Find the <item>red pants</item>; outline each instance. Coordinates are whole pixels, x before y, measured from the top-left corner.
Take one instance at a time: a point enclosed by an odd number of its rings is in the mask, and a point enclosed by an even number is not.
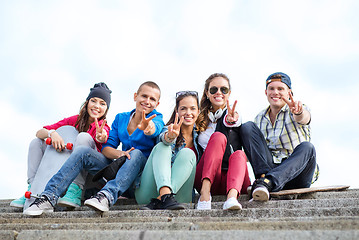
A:
[[[229,158],[228,172],[221,169],[223,155],[226,149],[227,139],[224,134],[215,131],[210,138],[206,148],[197,166],[194,185],[197,191],[200,192],[202,185],[202,180],[206,178],[210,180],[211,184],[211,195],[226,195],[230,189],[236,189],[240,196],[240,193],[247,193],[247,188],[250,184],[249,174],[247,168],[247,159],[244,152],[240,150],[235,151]]]

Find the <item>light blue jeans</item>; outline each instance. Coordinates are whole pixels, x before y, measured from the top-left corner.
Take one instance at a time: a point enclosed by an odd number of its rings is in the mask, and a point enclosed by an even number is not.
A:
[[[86,146],[78,146],[60,169],[48,182],[42,195],[46,196],[50,201],[53,206],[55,206],[59,198],[66,190],[71,183],[82,170],[87,170],[89,173],[94,174],[112,162],[112,161],[96,150]],[[116,202],[119,196],[120,196],[132,186],[134,181],[141,171],[142,171],[147,159],[140,150],[136,149],[130,152],[131,159],[127,159],[117,173],[116,178],[107,182],[105,186],[101,190],[107,197],[111,206]]]

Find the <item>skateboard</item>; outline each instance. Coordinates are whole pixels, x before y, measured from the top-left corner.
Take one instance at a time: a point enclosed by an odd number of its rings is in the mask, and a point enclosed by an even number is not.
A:
[[[48,182],[54,174],[56,174],[66,160],[68,159],[72,152],[73,145],[79,132],[72,126],[63,126],[56,130],[60,135],[63,139],[66,144],[66,149],[58,153],[55,148],[51,145],[51,139],[46,142],[47,146],[36,174],[32,183],[29,191],[24,194],[28,197],[25,202],[23,210],[26,210],[29,206],[35,199],[39,195],[43,192]]]
[[[314,187],[306,188],[292,189],[288,190],[284,190],[277,192],[271,192],[270,195],[272,198],[281,199],[290,199],[305,198],[305,196],[310,194],[311,193],[319,192],[332,191],[339,191],[347,189],[351,186],[348,185],[334,185],[334,186]]]

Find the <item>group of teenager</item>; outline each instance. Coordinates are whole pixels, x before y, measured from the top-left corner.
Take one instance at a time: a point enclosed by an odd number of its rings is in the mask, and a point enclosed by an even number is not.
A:
[[[52,212],[57,204],[74,207],[80,206],[87,173],[94,175],[114,163],[124,160],[111,178],[101,178],[102,187],[83,204],[102,212],[108,211],[120,196],[135,199],[142,209],[152,210],[161,209],[177,210],[186,208],[185,203],[194,202],[195,189],[200,195],[195,209],[204,210],[211,209],[212,195],[226,195],[227,198],[223,205],[223,210],[238,210],[242,208],[238,200],[239,195],[248,193],[253,201],[269,201],[271,192],[288,189],[309,187],[318,177],[315,149],[310,142],[310,126],[311,116],[308,107],[300,102],[294,100],[289,76],[279,71],[267,77],[265,91],[269,106],[259,113],[253,122],[242,123],[241,115],[236,110],[237,101],[230,105],[231,86],[229,78],[225,74],[217,73],[210,75],[206,81],[201,99],[196,91],[181,91],[176,93],[176,103],[170,119],[164,123],[162,114],[157,111],[161,94],[159,86],[154,82],[148,81],[140,85],[134,96],[136,107],[131,111],[117,114],[110,128],[105,121],[111,100],[111,91],[105,83],[98,83],[92,88],[78,115],[63,119],[56,124],[45,126],[36,133],[37,138],[30,143],[28,158],[28,185],[30,189],[46,147],[44,139],[51,136],[53,147],[60,151],[65,148],[64,139],[55,131],[64,126],[73,126],[79,133],[75,142],[73,152],[60,169],[48,182],[43,193],[24,211],[25,215],[37,216],[45,212]],[[25,200],[24,196],[12,201],[10,205],[16,207],[24,207]],[[247,159],[253,168],[255,179],[251,184],[247,167]],[[121,145],[122,150],[117,148]]]

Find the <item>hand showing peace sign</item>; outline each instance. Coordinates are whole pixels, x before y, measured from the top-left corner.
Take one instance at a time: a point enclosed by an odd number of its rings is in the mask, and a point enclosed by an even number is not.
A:
[[[229,123],[233,123],[237,122],[239,118],[239,114],[235,111],[236,103],[237,105],[237,100],[235,100],[235,101],[232,108],[231,108],[229,104],[229,100],[227,100],[227,114],[226,121]]]
[[[97,118],[95,118],[96,132],[96,139],[99,143],[103,143],[107,141],[107,133],[105,129],[104,131],[104,126],[105,126],[107,121],[106,120],[106,119],[103,121],[101,126],[99,126]]]
[[[167,139],[170,143],[171,142],[176,138],[177,138],[180,132],[180,129],[182,124],[184,120],[184,119],[183,115],[179,121],[178,114],[179,113],[176,113],[174,123],[170,124],[168,127],[167,134],[166,132]]]
[[[289,91],[289,96],[290,100],[285,98],[282,96],[281,96],[283,100],[289,107],[291,112],[296,115],[299,115],[303,113],[303,106],[301,102],[299,101],[294,101],[293,95]]]
[[[142,114],[142,118],[141,122],[138,126],[138,129],[143,130],[145,135],[152,135],[155,131],[155,125],[152,120],[152,119],[156,117],[156,114],[155,114],[148,118],[146,118],[145,111],[143,111]]]

